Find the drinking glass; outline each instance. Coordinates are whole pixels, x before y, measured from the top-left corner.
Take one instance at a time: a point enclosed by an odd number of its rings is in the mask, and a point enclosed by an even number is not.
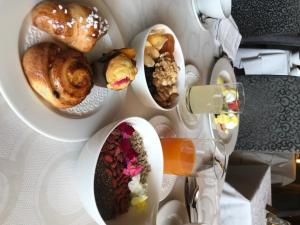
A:
[[[178,114],[184,124],[188,127],[192,129],[199,127],[199,122],[203,115],[208,114],[225,114],[229,115],[235,114],[242,113],[245,103],[245,98],[244,89],[242,83],[227,83],[221,84],[203,85],[196,83],[195,85],[194,83],[186,86],[186,94],[180,100],[177,110]]]
[[[232,113],[241,113],[244,107],[244,89],[242,83],[223,83],[225,84],[201,85],[197,85],[189,87],[186,92],[186,96],[185,103],[188,111],[193,114],[198,114],[207,113],[211,114]]]
[[[164,174],[172,174],[182,176],[196,176],[200,172],[208,169],[213,168],[217,179],[221,179],[226,171],[227,158],[225,152],[224,145],[220,142],[216,140],[210,139],[188,138],[160,138],[161,142],[163,151],[164,161]]]

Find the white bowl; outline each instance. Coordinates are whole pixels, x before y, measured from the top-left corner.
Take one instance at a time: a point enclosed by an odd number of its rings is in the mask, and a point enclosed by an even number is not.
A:
[[[156,216],[158,208],[159,199],[159,195],[162,183],[163,173],[163,155],[159,137],[153,127],[144,119],[136,117],[131,117],[108,125],[99,131],[87,142],[82,151],[78,161],[77,170],[77,185],[80,197],[81,200],[85,208],[92,218],[99,224],[103,225],[107,223],[109,225],[132,225],[134,220],[135,225],[155,224]],[[148,206],[146,211],[142,213],[136,213],[135,208],[130,208],[128,213],[118,216],[116,219],[105,222],[102,218],[98,210],[96,203],[94,191],[94,181],[96,165],[103,145],[111,132],[122,122],[126,122],[132,125],[136,131],[140,134],[143,139],[145,149],[148,155],[148,161],[151,167],[151,171],[148,176],[147,180],[148,186]]]
[[[151,94],[147,84],[144,67],[144,52],[145,46],[149,33],[153,30],[161,30],[165,32],[163,33],[168,33],[172,34],[175,40],[174,57],[177,65],[180,68],[178,76],[177,85],[179,95],[184,94],[185,70],[185,66],[184,59],[181,47],[177,38],[173,31],[165,25],[161,24],[157,24],[143,31],[136,36],[131,42],[131,47],[135,48],[137,52],[136,59],[136,64],[138,71],[138,73],[135,79],[131,84],[131,86],[134,91],[136,95],[141,101],[143,103],[147,106],[149,106],[158,110],[168,111],[172,109],[177,105],[179,100],[180,95],[174,104],[169,108],[165,108],[159,105],[154,99]]]

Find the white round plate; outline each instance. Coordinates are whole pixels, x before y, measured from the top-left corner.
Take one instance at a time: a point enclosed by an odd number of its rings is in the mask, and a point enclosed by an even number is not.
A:
[[[49,35],[31,26],[30,13],[31,9],[41,1],[35,0],[25,0],[21,1],[2,1],[0,5],[0,14],[1,16],[0,25],[3,29],[9,28],[9,32],[3,32],[1,36],[0,49],[0,89],[1,93],[14,112],[28,125],[35,130],[44,135],[57,140],[66,141],[82,141],[86,140],[96,131],[100,128],[113,120],[115,116],[113,112],[117,112],[126,91],[117,92],[113,92],[106,89],[94,86],[91,92],[83,102],[77,106],[67,110],[60,110],[56,109],[40,98],[31,88],[27,81],[22,69],[21,61],[23,54],[27,48],[36,43],[51,39]],[[94,48],[87,56],[90,61],[97,57],[101,57],[102,53],[107,52],[113,49],[124,47],[124,41],[118,28],[105,3],[101,0],[80,1],[90,6],[98,8],[100,15],[108,20],[110,28],[107,34],[101,39],[98,42]]]
[[[150,123],[154,128],[158,134],[159,137],[176,137],[176,134],[171,125],[171,121],[166,117],[161,115],[153,117],[149,121]],[[164,174],[163,176],[163,180],[160,194],[159,199],[159,201],[163,201],[171,192],[176,182],[177,176],[175,175],[168,174]]]
[[[183,204],[179,201],[177,200],[173,200],[168,202],[159,210],[157,217],[156,222],[157,225],[181,225],[185,224],[189,222],[187,211],[187,210]]]
[[[221,76],[224,79],[225,83],[235,83],[236,79],[233,68],[228,58],[223,57],[217,61],[213,69],[211,77],[210,84],[216,84],[217,80],[217,78]],[[214,123],[213,120],[214,116],[213,114],[209,114],[209,120],[211,129],[211,133],[214,139],[220,139],[226,144],[228,144],[236,139],[238,134],[238,126],[235,128],[229,131],[229,133],[227,134],[221,130],[221,128]]]

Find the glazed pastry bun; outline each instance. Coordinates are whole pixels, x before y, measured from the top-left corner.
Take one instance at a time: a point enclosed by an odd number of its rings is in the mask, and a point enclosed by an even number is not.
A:
[[[69,46],[78,50],[82,52],[89,52],[93,47],[99,38],[100,38],[106,34],[108,30],[108,24],[107,20],[102,18],[97,14],[97,10],[95,7],[92,9],[88,7],[75,3],[65,4],[65,5],[55,2],[42,2],[35,7],[32,11],[32,19],[33,25],[42,30],[48,33],[57,39],[63,42]]]
[[[61,49],[57,44],[51,43],[40,43],[33,46],[26,51],[23,57],[22,63],[25,74],[31,86],[38,94],[55,107],[60,108],[69,108],[81,103],[90,92],[92,85],[90,66],[83,54],[75,50],[69,48],[65,50]]]
[[[136,55],[135,49],[129,48],[124,48],[120,49],[115,49],[110,52],[103,55],[100,59],[93,63],[94,69],[94,73],[96,76],[96,85],[99,85],[103,87],[107,87],[109,89],[117,91],[127,88],[130,83],[134,80],[136,76],[138,71],[136,67],[136,63],[134,59]],[[104,77],[106,79],[101,79]]]

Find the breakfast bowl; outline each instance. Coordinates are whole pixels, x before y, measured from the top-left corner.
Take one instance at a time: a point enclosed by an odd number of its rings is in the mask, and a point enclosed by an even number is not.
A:
[[[138,69],[138,73],[135,79],[132,83],[131,86],[135,94],[140,100],[144,104],[149,107],[159,110],[168,111],[176,107],[179,101],[179,95],[184,94],[185,70],[185,65],[182,50],[174,32],[168,27],[162,24],[157,24],[141,32],[132,40],[130,45],[137,50],[136,61],[136,65]]]
[[[162,150],[159,137],[153,127],[144,119],[136,117],[131,117],[108,125],[96,133],[85,145],[80,155],[76,170],[78,191],[82,202],[86,210],[95,221],[99,224],[117,225],[118,224],[130,225],[134,222],[136,225],[155,224],[156,216],[158,208],[160,188],[161,188],[163,175],[163,159]],[[143,187],[145,188],[147,198],[142,205],[137,206],[136,204],[139,200],[133,198],[135,193],[130,189],[130,181],[128,185],[130,192],[130,200],[125,200],[130,206],[128,205],[127,211],[122,209],[122,213],[118,213],[122,207],[124,201],[119,201],[119,191],[121,184],[120,180],[124,180],[124,174],[128,175],[124,169],[120,175],[115,175],[119,169],[119,165],[122,165],[118,155],[117,167],[115,164],[116,161],[110,159],[106,163],[107,151],[111,145],[111,140],[121,140],[115,138],[120,129],[124,127],[128,127],[138,133],[144,147],[149,168]],[[106,181],[101,186],[98,180],[110,173],[113,174],[108,186],[107,191],[101,187],[107,185]],[[123,176],[123,179],[116,179],[115,185],[113,182],[115,176]],[[114,150],[113,155],[119,154],[120,150]],[[127,134],[123,133],[120,137],[127,138]],[[98,165],[106,165],[105,169],[101,170],[102,167]],[[118,145],[122,151],[124,145]],[[135,178],[130,177],[132,182]],[[117,200],[113,202],[111,199]],[[107,211],[112,208],[110,212]]]

